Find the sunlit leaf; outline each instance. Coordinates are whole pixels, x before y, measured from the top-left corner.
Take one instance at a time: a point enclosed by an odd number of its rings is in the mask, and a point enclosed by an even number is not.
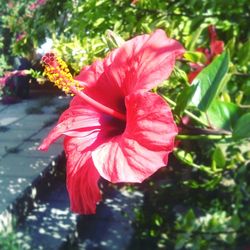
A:
[[[191,101],[191,104],[196,107],[197,107],[202,111],[206,111],[220,91],[222,87],[224,84],[223,80],[228,70],[229,64],[229,55],[226,51],[223,54],[217,57],[214,61],[201,71],[193,81],[192,84],[197,85],[196,91]]]
[[[240,139],[249,138],[250,136],[250,113],[247,113],[240,117],[240,118],[237,122],[235,127],[233,131],[233,138],[236,139]]]
[[[125,42],[123,38],[113,31],[111,30],[107,30],[106,33],[106,38],[107,44],[110,50],[118,47],[123,46],[121,45]]]
[[[249,63],[250,59],[250,38],[240,49],[238,53],[239,63],[242,66],[247,65],[245,64]]]
[[[94,22],[93,26],[96,27],[97,27],[105,21],[105,19],[103,18],[99,18]]]
[[[179,116],[182,115],[183,112],[186,108],[188,104],[192,98],[195,92],[198,85],[189,85],[191,86],[186,86],[179,96],[176,103],[177,104],[174,110],[174,113]]]
[[[201,63],[205,63],[207,59],[206,58],[204,54],[205,53],[203,53],[196,51],[195,52],[191,51],[186,51],[188,52],[185,52],[183,56],[184,56],[184,57],[187,61],[196,63],[200,62]]]
[[[236,104],[229,102],[224,102],[219,100],[215,100],[206,112],[206,114],[203,114],[202,117],[209,124],[213,127],[219,129],[232,130],[232,128],[237,119],[239,118],[240,114],[240,109]]]
[[[224,156],[223,152],[220,147],[216,147],[216,148],[213,153],[212,158],[212,159],[216,164],[217,167],[222,168],[225,166],[226,162],[225,156]]]
[[[196,44],[202,32],[207,26],[207,24],[203,24],[197,29],[189,36],[188,37],[186,41],[185,46],[188,50],[194,50],[197,46]]]

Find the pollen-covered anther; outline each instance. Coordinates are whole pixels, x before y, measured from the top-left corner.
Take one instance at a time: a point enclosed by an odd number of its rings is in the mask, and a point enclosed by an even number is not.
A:
[[[49,81],[54,83],[57,87],[63,90],[64,92],[69,93],[71,92],[71,87],[75,87],[78,91],[83,89],[78,82],[73,79],[73,77],[70,72],[66,63],[60,58],[56,57],[54,53],[46,53],[42,58],[42,62],[45,68],[44,70],[44,74],[48,77]]]

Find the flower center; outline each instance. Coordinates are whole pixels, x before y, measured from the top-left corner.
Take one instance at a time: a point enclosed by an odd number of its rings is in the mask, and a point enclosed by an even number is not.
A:
[[[52,82],[59,88],[63,90],[64,92],[73,94],[77,95],[83,99],[86,102],[95,108],[107,114],[124,121],[126,120],[126,115],[125,115],[114,110],[96,101],[87,95],[82,91],[84,88],[84,82],[82,82],[74,80],[65,62],[61,59],[57,57],[56,57],[54,53],[47,53],[42,57],[42,61],[45,68],[44,73],[44,75],[47,75],[48,79]]]

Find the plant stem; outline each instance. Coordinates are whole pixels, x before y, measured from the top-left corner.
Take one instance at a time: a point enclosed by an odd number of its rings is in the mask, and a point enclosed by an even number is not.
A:
[[[211,140],[215,140],[228,139],[232,138],[232,135],[211,135],[213,134],[209,135],[205,134],[197,135],[188,135],[180,134],[176,136],[176,139],[179,140],[197,140],[202,139]]]

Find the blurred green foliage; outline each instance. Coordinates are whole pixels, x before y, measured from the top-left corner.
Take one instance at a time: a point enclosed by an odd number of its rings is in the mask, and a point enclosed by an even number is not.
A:
[[[17,232],[15,228],[16,228],[16,219],[11,217],[7,217],[10,215],[6,214],[4,218],[3,216],[0,221],[0,249],[3,250],[29,250],[30,248],[29,244],[30,240],[30,238],[26,232]],[[3,221],[7,219],[11,220],[9,224]]]
[[[239,61],[243,62],[248,60],[249,56],[248,41],[249,36],[248,25],[250,8],[247,0],[236,1],[230,0],[219,0],[215,2],[193,0],[187,4],[187,1],[141,0],[133,5],[130,0],[91,0],[81,1],[77,0],[71,1],[48,0],[32,9],[32,4],[39,1],[29,0],[22,1],[14,0],[5,1],[0,7],[1,19],[0,23],[1,29],[0,31],[5,38],[3,52],[17,55],[33,54],[35,49],[44,42],[46,37],[52,38],[56,43],[55,48],[62,52],[65,59],[70,63],[80,62],[80,66],[73,65],[75,69],[79,70],[83,63],[87,64],[93,61],[94,57],[102,56],[108,50],[105,50],[105,39],[103,35],[108,28],[119,34],[125,39],[127,39],[137,34],[148,32],[157,28],[161,28],[165,30],[169,36],[173,37],[181,41],[190,50],[194,50],[198,44],[200,46],[206,43],[206,39],[202,39],[201,34],[209,24],[215,24],[220,32],[220,37],[229,42],[236,55],[238,50],[241,50]]]

